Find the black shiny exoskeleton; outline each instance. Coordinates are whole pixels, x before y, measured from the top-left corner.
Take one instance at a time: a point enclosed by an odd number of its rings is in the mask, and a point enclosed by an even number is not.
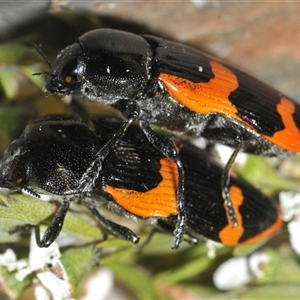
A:
[[[167,157],[177,162],[179,180],[178,191],[178,224],[175,236],[175,248],[179,246],[186,220],[184,190],[184,171],[176,148],[168,140],[152,130],[150,125],[156,125],[175,133],[202,136],[212,141],[217,141],[233,146],[235,150],[223,171],[219,184],[228,210],[228,218],[235,226],[239,226],[228,191],[229,171],[240,149],[254,153],[275,156],[293,152],[300,152],[300,106],[280,93],[241,71],[217,59],[185,45],[149,35],[138,35],[111,29],[99,29],[88,32],[80,37],[77,42],[63,49],[59,54],[50,71],[45,89],[47,93],[65,95],[77,90],[81,91],[88,99],[112,105],[120,110],[127,119],[118,134],[119,138],[134,120],[138,119],[149,141]],[[81,191],[87,191],[92,189],[104,157],[109,150],[106,146],[104,154],[101,150],[81,180]]]
[[[138,236],[129,229],[104,218],[96,207],[102,203],[111,211],[136,220],[142,219],[147,220],[161,229],[171,232],[175,229],[177,221],[176,188],[178,181],[176,164],[165,156],[149,142],[142,130],[136,126],[129,127],[125,134],[112,146],[103,163],[92,190],[84,194],[80,189],[80,181],[86,170],[93,161],[96,153],[107,143],[122,124],[123,120],[112,118],[93,118],[94,129],[90,128],[79,120],[72,117],[58,116],[42,118],[27,126],[20,138],[11,143],[0,163],[0,185],[16,191],[27,190],[37,197],[42,193],[64,198],[61,206],[40,242],[40,246],[47,247],[56,239],[63,226],[64,219],[71,201],[84,199],[84,203],[100,223],[113,234],[132,243],[138,243]],[[237,178],[231,178],[229,187],[241,227],[233,228],[228,221],[221,194],[216,186],[222,173],[223,169],[215,163],[204,152],[186,143],[177,146],[185,172],[185,192],[187,223],[183,233],[189,237],[195,233],[227,245],[235,245],[263,238],[278,230],[282,224],[278,208],[273,202],[247,183]]]
[[[201,135],[213,141],[221,141],[226,144],[235,146],[241,142],[235,138],[242,138],[242,148],[248,152],[267,155],[277,155],[287,151],[298,152],[288,145],[279,147],[279,141],[266,140],[264,136],[272,136],[285,127],[275,107],[283,95],[254,78],[231,66],[217,59],[189,46],[149,35],[138,35],[122,31],[110,29],[97,29],[88,32],[78,38],[77,42],[64,48],[58,55],[50,71],[45,89],[48,94],[67,95],[76,90],[81,90],[88,99],[113,105],[118,108],[126,115],[126,109],[130,109],[133,102],[140,110],[138,118],[148,123],[165,128],[174,132]],[[195,87],[199,83],[208,84],[214,79],[218,77],[220,86],[215,83],[211,84],[209,96],[199,93],[192,96],[199,97],[194,104],[203,102],[203,106],[213,106],[205,112],[199,112],[187,108],[188,104],[170,94],[162,74],[166,74],[174,76],[181,80],[178,84],[183,89],[189,80]],[[235,76],[237,86],[226,96],[216,94],[225,84],[230,85],[232,79],[225,77],[230,74],[222,73],[222,69],[213,68],[212,63],[217,63]],[[300,126],[300,107],[295,103],[294,119],[296,124]],[[229,103],[223,104],[225,99],[238,110],[236,120],[233,113],[224,109],[229,107]],[[216,97],[224,107],[215,107],[210,101]],[[186,93],[179,89],[177,93]]]

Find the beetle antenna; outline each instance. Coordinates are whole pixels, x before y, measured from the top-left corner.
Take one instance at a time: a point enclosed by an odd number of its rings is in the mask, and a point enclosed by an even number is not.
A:
[[[49,60],[46,55],[42,50],[40,46],[34,43],[32,43],[32,45],[38,53],[43,59],[46,62],[50,69],[52,68],[52,66]],[[40,73],[36,73],[32,75],[35,75],[49,74],[49,72],[42,72]]]
[[[31,75],[35,76],[46,75],[44,74],[48,75],[51,73],[49,72],[36,72],[38,73],[34,73]]]

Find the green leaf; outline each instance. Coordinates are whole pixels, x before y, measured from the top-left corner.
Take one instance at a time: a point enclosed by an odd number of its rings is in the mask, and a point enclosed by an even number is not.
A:
[[[44,87],[45,83],[45,76],[37,76],[39,75],[34,76],[33,74],[39,71],[39,70],[36,65],[32,65],[34,66],[20,66],[20,70],[26,77],[27,78],[37,86],[41,89]]]
[[[207,250],[206,245],[203,244],[192,248],[187,251],[187,255],[184,255],[184,262],[180,265],[174,264],[174,268],[169,269],[161,272],[157,277],[156,275],[156,280],[163,282],[169,285],[178,283],[196,275],[198,275],[207,270],[215,261],[207,256]]]
[[[0,67],[0,83],[5,94],[8,99],[13,99],[17,96],[19,89],[19,79],[20,75],[19,71],[15,68],[7,67]]]
[[[149,273],[142,269],[134,265],[124,263],[119,261],[109,265],[109,268],[114,272],[115,278],[128,288],[136,295],[138,299],[163,299],[162,295],[159,294],[155,286],[155,281],[151,277]]]
[[[291,299],[299,299],[300,291],[300,289],[299,282],[294,282],[294,284],[279,284],[268,286],[260,286],[252,289],[246,292],[242,295],[240,299],[286,299],[284,300]]]
[[[268,251],[270,258],[270,263],[268,263],[264,269],[264,277],[259,280],[259,282],[264,284],[269,283],[294,283],[296,279],[300,279],[300,268],[293,257],[291,252],[285,255],[281,255],[277,252],[273,250]]]
[[[1,267],[0,268],[1,288],[3,292],[8,295],[11,299],[18,299],[20,296],[24,291],[32,282],[32,277],[28,276],[23,280],[21,281],[17,280],[15,271],[11,272],[8,271],[7,268]]]
[[[30,64],[34,62],[38,61],[39,56],[37,52],[32,45],[32,47],[29,47],[21,44],[13,43],[5,43],[0,45],[0,64],[5,65],[13,65]]]
[[[63,251],[62,255],[61,260],[65,268],[68,275],[69,281],[75,290],[80,280],[84,279],[84,276],[90,271],[92,266],[96,264],[95,257],[95,249],[94,245],[85,245],[87,246],[69,248]]]
[[[57,209],[56,205],[51,203],[42,201],[33,197],[21,195],[8,195],[10,196],[0,195],[0,210],[0,227],[7,229],[12,229],[17,224],[30,224],[35,225],[47,222],[48,226],[52,220]],[[68,211],[62,231],[66,231],[71,234],[76,236],[85,241],[90,241],[95,239],[99,239],[102,235],[100,229],[96,226],[91,224],[71,211]]]
[[[292,190],[298,188],[299,182],[294,181],[290,179],[286,179],[281,176],[280,175],[277,170],[268,163],[266,158],[258,156],[249,155],[245,164],[238,168],[238,173],[246,180],[253,184],[261,190],[268,195],[274,195],[274,193],[284,190]]]
[[[238,245],[239,246],[234,247],[233,251],[233,255],[236,256],[243,256],[248,255],[252,253],[256,250],[260,248],[265,244],[266,244],[268,239],[266,239],[268,238],[264,239],[254,243]]]

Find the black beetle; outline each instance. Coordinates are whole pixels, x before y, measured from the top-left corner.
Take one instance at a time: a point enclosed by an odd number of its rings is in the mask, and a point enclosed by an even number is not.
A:
[[[134,120],[139,119],[144,132],[153,145],[159,149],[167,157],[177,162],[179,179],[178,196],[179,219],[175,237],[175,249],[179,245],[186,220],[184,200],[184,171],[176,147],[165,138],[153,131],[149,125],[159,126],[172,132],[205,137],[212,141],[218,141],[236,147],[224,170],[220,180],[224,201],[228,208],[228,217],[234,226],[239,226],[228,190],[230,168],[241,148],[252,153],[276,156],[292,152],[300,152],[300,106],[280,93],[241,71],[217,59],[185,45],[149,35],[138,35],[111,29],[97,29],[82,35],[77,42],[63,49],[59,54],[50,71],[45,89],[47,93],[65,95],[79,89],[90,99],[112,105],[124,113],[127,119],[118,136],[120,137]],[[88,191],[92,188],[104,157],[109,149],[105,146],[105,153],[100,152],[81,180],[81,191]]]
[[[134,244],[138,242],[138,236],[129,229],[113,222],[102,216],[97,207],[103,205],[113,212],[135,220],[146,220],[162,230],[172,233],[176,226],[178,211],[176,196],[176,188],[178,181],[176,164],[172,159],[168,159],[149,142],[142,129],[135,125],[130,127],[111,149],[103,163],[96,180],[93,190],[83,193],[80,189],[80,182],[82,175],[93,161],[95,155],[112,137],[124,121],[114,118],[92,118],[93,130],[76,118],[64,116],[47,116],[27,126],[21,137],[10,144],[0,163],[0,185],[16,191],[24,190],[37,197],[43,194],[49,194],[53,197],[63,197],[62,204],[39,244],[42,247],[47,247],[56,239],[60,232],[71,201],[82,201],[102,225],[111,233]],[[187,224],[183,232],[188,241],[195,242],[192,233],[200,234],[207,238],[228,245],[235,245],[255,241],[271,235],[283,225],[279,209],[272,201],[246,182],[235,177],[230,179],[229,190],[241,226],[233,228],[228,221],[222,197],[217,186],[223,169],[218,165],[203,151],[187,143],[176,144],[185,170],[185,192]]]

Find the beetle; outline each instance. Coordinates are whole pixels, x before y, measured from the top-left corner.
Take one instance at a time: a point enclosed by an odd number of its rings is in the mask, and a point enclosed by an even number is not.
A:
[[[242,149],[247,152],[272,156],[278,156],[300,152],[300,106],[294,101],[256,79],[222,61],[183,44],[148,35],[139,35],[112,29],[96,29],[83,34],[75,43],[63,49],[58,55],[49,73],[45,89],[48,94],[67,95],[79,89],[88,99],[105,103],[114,106],[124,114],[126,120],[120,132],[119,137],[134,120],[138,119],[149,140],[168,157],[176,161],[179,173],[178,198],[179,218],[175,238],[175,249],[179,245],[186,220],[184,204],[184,171],[176,147],[165,138],[154,132],[149,125],[159,126],[173,133],[204,137],[214,142],[221,142],[236,148],[224,169],[220,181],[224,202],[228,209],[228,218],[234,226],[239,226],[228,190],[229,172],[237,154]],[[81,190],[86,191],[92,189],[105,154],[101,150],[81,180]]]
[[[25,191],[39,198],[43,194],[49,194],[53,197],[62,197],[63,201],[54,218],[39,243],[40,247],[47,247],[56,239],[60,232],[71,201],[82,201],[92,213],[98,222],[111,233],[134,244],[139,241],[139,237],[128,228],[109,220],[102,216],[97,207],[105,207],[114,213],[136,220],[145,220],[162,230],[172,234],[176,227],[178,211],[177,200],[178,170],[175,161],[165,157],[148,139],[141,128],[136,125],[130,126],[123,136],[112,147],[103,163],[92,191],[84,193],[80,190],[80,179],[93,160],[96,153],[108,142],[123,123],[123,119],[92,117],[93,129],[81,121],[71,116],[49,116],[43,117],[28,125],[19,139],[11,143],[0,163],[0,185],[9,188],[13,191]],[[183,234],[189,242],[195,242],[194,234],[231,246],[252,242],[271,235],[281,228],[283,222],[279,208],[274,202],[248,183],[236,176],[230,176],[229,191],[240,227],[232,227],[228,219],[222,197],[218,187],[223,168],[219,165],[205,152],[186,142],[175,143],[185,171],[185,193],[187,222]]]

